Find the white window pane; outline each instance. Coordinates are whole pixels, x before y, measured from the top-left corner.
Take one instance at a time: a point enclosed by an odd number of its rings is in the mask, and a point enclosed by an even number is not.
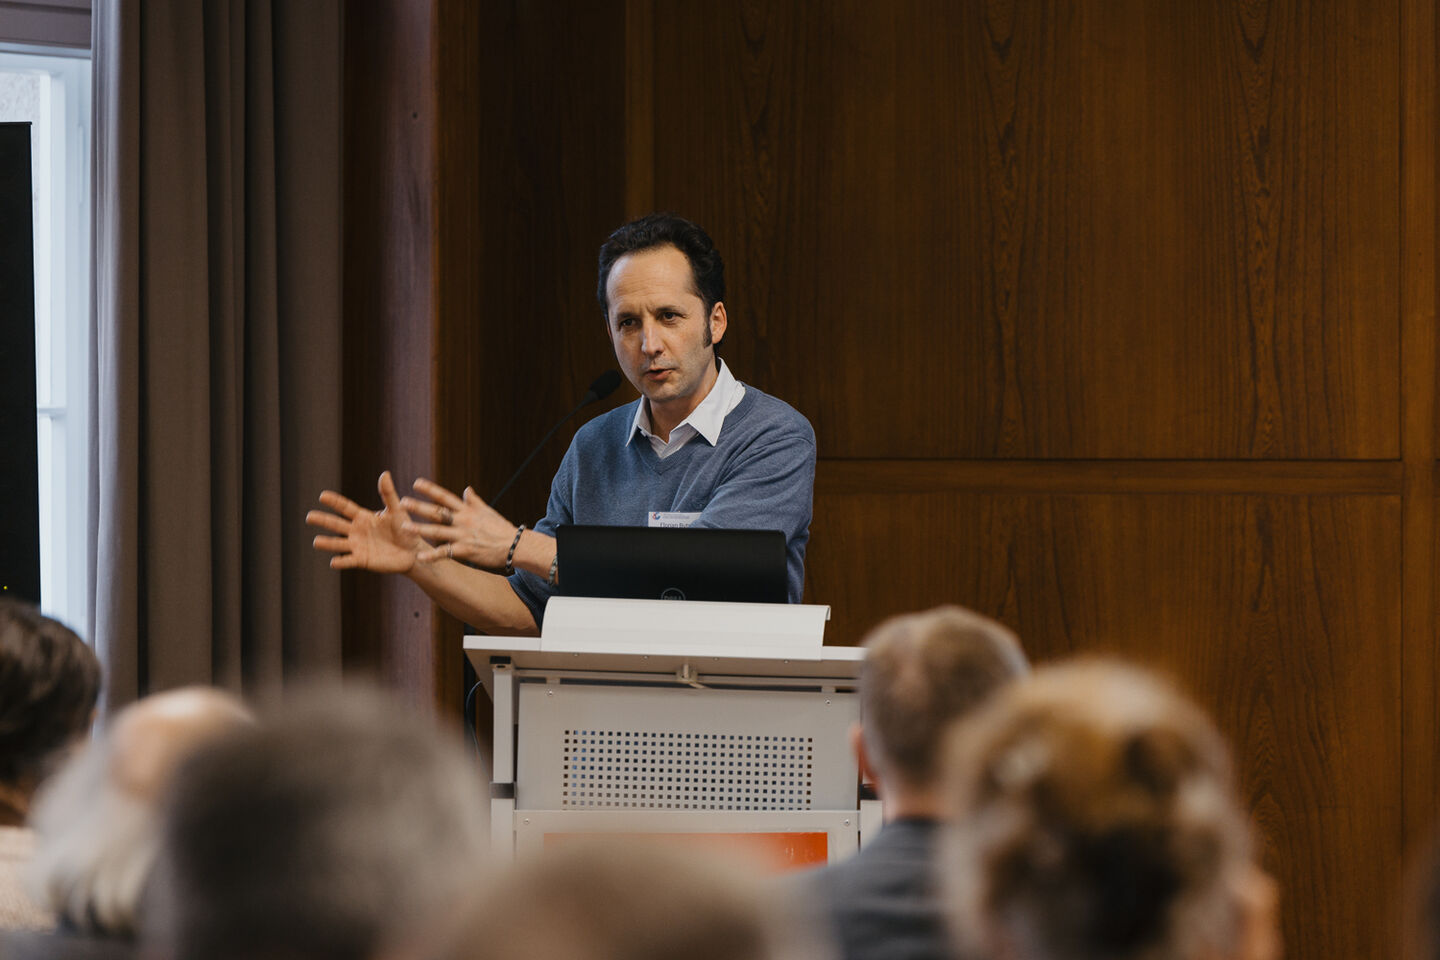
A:
[[[35,273],[37,405],[37,448],[39,459],[42,609],[74,627],[84,627],[88,618],[88,534],[89,222],[90,61],[86,58],[0,51],[0,121],[31,122]]]

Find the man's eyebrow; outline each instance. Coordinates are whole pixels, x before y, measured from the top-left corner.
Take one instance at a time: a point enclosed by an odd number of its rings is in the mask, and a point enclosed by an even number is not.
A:
[[[652,313],[657,314],[671,312],[685,316],[689,316],[686,308],[679,304],[661,304],[648,308]],[[630,306],[617,306],[610,311],[614,319],[619,319],[637,316],[644,311]]]

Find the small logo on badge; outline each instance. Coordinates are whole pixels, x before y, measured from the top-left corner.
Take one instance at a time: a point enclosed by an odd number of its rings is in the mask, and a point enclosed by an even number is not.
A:
[[[674,587],[664,589],[660,595],[660,599],[665,600],[686,600],[686,595],[681,589]]]

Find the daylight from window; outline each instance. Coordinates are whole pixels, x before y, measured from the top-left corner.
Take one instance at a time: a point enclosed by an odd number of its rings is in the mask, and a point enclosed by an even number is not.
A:
[[[51,55],[0,50],[0,122],[30,122],[34,197],[37,411],[42,608],[87,636],[89,530],[88,525],[89,304],[90,136],[91,65],[87,54]]]

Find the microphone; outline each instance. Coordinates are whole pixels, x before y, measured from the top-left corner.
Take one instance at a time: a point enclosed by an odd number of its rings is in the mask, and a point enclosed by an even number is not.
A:
[[[576,406],[554,424],[501,488],[488,502],[493,507],[496,503],[510,488],[558,429],[571,419],[583,408],[589,404],[605,398],[615,391],[622,381],[621,373],[610,368],[595,378]]]
[[[622,383],[622,378],[619,372],[610,368],[594,379],[576,409],[609,396]]]

